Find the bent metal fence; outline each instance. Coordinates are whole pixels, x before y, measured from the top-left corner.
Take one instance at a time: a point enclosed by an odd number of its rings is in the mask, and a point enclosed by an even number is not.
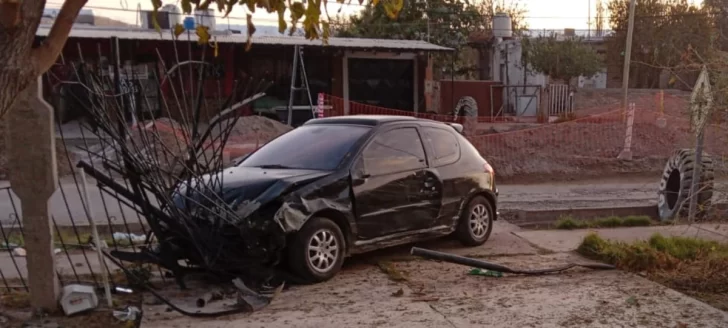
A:
[[[241,307],[224,313],[250,310],[249,299],[255,307],[269,300],[257,293],[273,283],[274,269],[260,263],[277,254],[272,251],[247,257],[239,251],[258,240],[235,224],[255,226],[254,218],[236,218],[235,210],[221,198],[222,174],[214,174],[229,166],[237,156],[250,152],[287,129],[284,125],[258,117],[243,117],[251,102],[263,96],[270,83],[236,72],[224,80],[209,72],[218,53],[218,48],[174,39],[167,48],[153,48],[147,62],[134,64],[135,53],[127,59],[120,55],[120,40],[113,38],[107,42],[96,41],[99,53],[92,56],[80,52],[69,54],[44,77],[49,100],[61,116],[74,112],[81,117],[68,123],[57,120],[59,186],[49,203],[55,244],[56,274],[63,285],[74,283],[88,284],[101,289],[100,298],[105,298],[105,290],[131,286],[157,294],[149,281],[159,280],[164,284],[170,277],[182,288],[187,287],[184,278],[188,273],[203,273],[227,282],[239,277],[236,287],[244,292],[238,303]],[[28,291],[23,213],[19,213],[19,201],[13,194],[10,185],[0,189],[0,238],[0,291]],[[112,66],[109,62],[127,62],[123,67]],[[173,306],[175,310],[191,315],[197,315]]]

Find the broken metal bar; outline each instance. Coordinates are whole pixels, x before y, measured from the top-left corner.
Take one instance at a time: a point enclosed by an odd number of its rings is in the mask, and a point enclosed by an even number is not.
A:
[[[197,307],[203,307],[212,302],[215,301],[223,299],[223,296],[221,292],[217,291],[212,291],[214,292],[209,292],[205,294],[201,297],[197,299],[196,303]]]
[[[174,310],[186,316],[192,317],[209,318],[229,315],[247,312],[250,307],[243,307],[232,309],[215,312],[193,312],[187,311],[175,305],[158,293],[154,288],[150,287],[148,283],[142,283],[141,286],[159,300]],[[120,268],[124,273],[140,280],[134,273],[122,265],[122,263],[104,250],[104,255],[112,262]]]
[[[560,267],[549,269],[527,270],[521,270],[513,269],[500,265],[488,262],[452,254],[414,247],[410,250],[412,255],[419,256],[428,259],[448,262],[473,267],[506,273],[534,275],[538,275],[561,272],[576,267],[582,267],[597,270],[613,270],[617,268],[611,265],[599,263],[571,263]]]
[[[102,185],[112,190],[127,199],[133,204],[142,208],[145,206],[149,206],[148,209],[150,213],[162,220],[169,223],[175,222],[172,219],[158,208],[145,203],[144,200],[121,185],[91,165],[82,160],[78,162],[77,166],[81,168],[89,175]],[[158,223],[153,220],[147,220],[150,224],[150,225]]]

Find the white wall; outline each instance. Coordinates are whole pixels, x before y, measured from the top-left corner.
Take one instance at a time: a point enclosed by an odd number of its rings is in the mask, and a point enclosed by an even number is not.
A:
[[[524,105],[532,109],[539,103],[538,97],[540,93],[537,86],[544,87],[548,80],[547,76],[539,73],[535,73],[529,70],[525,70],[521,62],[522,50],[521,42],[518,40],[505,40],[495,44],[496,49],[493,59],[492,79],[513,87],[505,88],[504,92],[508,92],[508,100],[503,102],[508,104],[510,108],[505,113],[521,115],[521,114],[528,115],[536,113],[523,113]],[[524,102],[524,96],[537,96],[528,102],[529,105],[519,104],[519,101]],[[533,85],[533,87],[522,88],[523,85]]]
[[[524,84],[524,69],[521,63],[522,47],[520,40],[502,40],[499,42],[495,42],[491,74],[491,79],[510,86],[535,85],[545,87],[549,81],[548,76],[543,74],[530,72],[526,73]],[[574,82],[581,88],[597,88],[602,89],[607,87],[607,75],[606,68],[602,71],[591,77],[578,77]],[[509,90],[508,101],[514,111],[518,110],[517,100],[518,96],[527,95],[536,95],[539,88],[533,87],[524,88],[520,87],[505,88]],[[514,112],[509,112],[512,114],[517,114]]]
[[[606,68],[591,77],[580,76],[577,81],[577,86],[580,88],[591,88],[602,89],[606,88],[607,84],[607,73]]]

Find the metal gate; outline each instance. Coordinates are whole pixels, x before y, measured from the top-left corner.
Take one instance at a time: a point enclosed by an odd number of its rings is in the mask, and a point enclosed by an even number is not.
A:
[[[550,84],[547,89],[548,94],[547,103],[549,116],[560,116],[572,113],[574,109],[573,92],[570,90],[570,86],[565,84]]]

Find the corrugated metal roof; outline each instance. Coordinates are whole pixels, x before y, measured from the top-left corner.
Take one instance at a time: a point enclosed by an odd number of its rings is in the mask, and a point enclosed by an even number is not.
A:
[[[330,37],[328,46],[336,48],[398,50],[423,51],[453,51],[453,49],[439,46],[424,41],[353,38],[346,38]],[[74,27],[70,33],[70,38],[109,38],[116,35],[119,39],[136,40],[175,40],[169,30],[161,34],[156,31],[136,28],[126,29],[118,29],[81,27]],[[308,40],[303,37],[293,36],[271,36],[267,35],[259,36],[253,35],[253,44],[292,46],[298,45],[303,46],[324,46],[321,40]],[[223,43],[247,43],[247,36],[238,34],[216,34],[217,41]],[[51,26],[40,26],[37,31],[36,36],[44,37],[48,35]],[[193,32],[190,37],[191,41],[196,42],[198,38]],[[187,35],[182,35],[179,39],[183,41],[187,41]]]

